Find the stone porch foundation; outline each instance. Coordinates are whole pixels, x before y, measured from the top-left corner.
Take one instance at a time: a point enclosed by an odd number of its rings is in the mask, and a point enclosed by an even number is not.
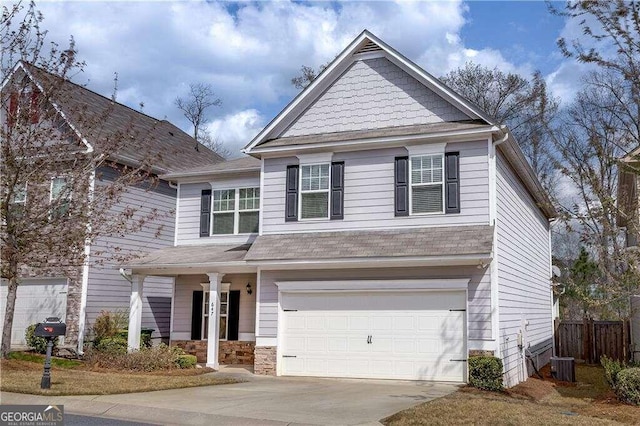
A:
[[[254,374],[276,376],[277,348],[273,346],[267,347],[255,347],[255,353]]]
[[[254,365],[254,359],[255,341],[219,341],[219,351],[218,360],[221,365]],[[170,345],[182,348],[187,354],[195,355],[199,363],[207,363],[207,340],[173,340]]]

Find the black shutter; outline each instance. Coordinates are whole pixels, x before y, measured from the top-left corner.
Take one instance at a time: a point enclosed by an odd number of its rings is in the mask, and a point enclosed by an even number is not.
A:
[[[459,152],[451,152],[445,154],[445,207],[446,205],[445,213],[460,213],[460,188],[459,165]]]
[[[343,219],[344,215],[344,162],[333,162],[331,165],[331,210],[330,219],[332,220]]]
[[[240,290],[229,291],[228,308],[228,333],[227,340],[238,340],[239,328],[239,317],[240,295]]]
[[[211,205],[211,197],[212,191],[209,189],[205,190],[202,190],[201,197],[200,227],[200,237],[206,237],[210,236]]]
[[[298,175],[299,165],[291,165],[287,166],[286,179],[285,209],[285,221],[298,221]]]
[[[395,157],[395,216],[409,216],[409,193],[408,188],[409,182],[408,157]]]
[[[203,308],[203,291],[193,291],[192,302],[192,308],[191,331],[191,340],[202,340],[202,330]]]

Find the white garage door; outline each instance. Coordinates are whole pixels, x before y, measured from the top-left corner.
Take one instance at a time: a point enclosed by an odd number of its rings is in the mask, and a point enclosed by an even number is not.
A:
[[[25,280],[18,286],[12,331],[12,345],[19,346],[26,345],[24,336],[26,328],[31,324],[42,322],[48,317],[55,316],[64,321],[66,316],[67,288],[67,279],[43,279],[41,280]],[[7,292],[7,282],[3,280],[0,290],[0,314],[3,321],[5,313]]]
[[[283,293],[281,301],[282,317],[280,349],[281,374],[285,375],[450,381],[463,382],[466,378],[465,292],[431,291],[423,292]]]

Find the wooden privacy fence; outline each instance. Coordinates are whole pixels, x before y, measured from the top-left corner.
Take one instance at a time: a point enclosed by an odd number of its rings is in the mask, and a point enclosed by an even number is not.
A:
[[[591,319],[585,319],[581,321],[555,321],[555,334],[556,356],[565,357],[572,357],[590,364],[599,363],[602,355],[621,361],[629,361],[631,357],[630,326],[629,321],[595,321]]]

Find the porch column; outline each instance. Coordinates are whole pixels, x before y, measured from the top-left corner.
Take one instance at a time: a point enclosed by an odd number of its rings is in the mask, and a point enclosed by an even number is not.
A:
[[[142,315],[142,311],[143,283],[146,276],[137,274],[132,276],[131,285],[130,311],[129,314],[128,339],[128,351],[132,352],[140,349],[140,339]]]
[[[217,273],[208,273],[209,281],[209,311],[208,321],[207,350],[207,362],[205,366],[218,370],[219,366],[218,358],[219,356],[219,332],[220,322],[219,318],[220,302],[220,297],[221,283],[223,274]]]

